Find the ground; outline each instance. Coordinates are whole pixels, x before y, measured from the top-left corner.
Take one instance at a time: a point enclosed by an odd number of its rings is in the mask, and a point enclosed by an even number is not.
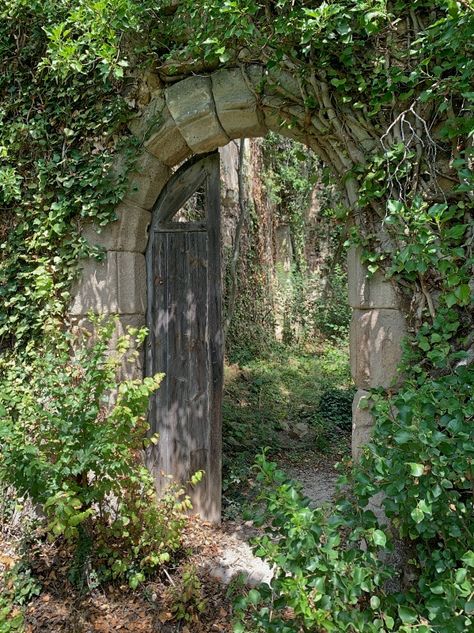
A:
[[[48,543],[38,534],[32,534],[27,555],[29,571],[23,578],[25,602],[25,630],[29,633],[96,633],[129,632],[192,633],[231,632],[232,600],[244,585],[252,585],[271,580],[271,570],[265,562],[253,556],[249,542],[257,532],[251,521],[242,517],[242,506],[252,499],[254,490],[251,465],[255,453],[268,445],[271,457],[293,478],[301,483],[304,491],[316,506],[330,501],[337,481],[336,462],[349,454],[350,433],[347,421],[351,390],[344,350],[329,347],[314,354],[303,352],[280,352],[271,358],[227,367],[224,414],[225,466],[224,519],[220,526],[213,526],[193,517],[189,519],[181,556],[155,579],[133,591],[126,585],[113,584],[80,593],[68,580],[69,552],[61,542]],[[4,525],[0,556],[0,564],[4,571],[14,566],[21,557],[15,542],[20,532],[18,520]],[[2,628],[0,603],[0,633],[10,633],[14,628]],[[41,587],[40,595],[35,596],[36,587]]]

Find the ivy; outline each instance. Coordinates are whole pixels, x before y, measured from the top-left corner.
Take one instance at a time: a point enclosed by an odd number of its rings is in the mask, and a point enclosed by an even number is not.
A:
[[[102,225],[114,218],[114,207],[124,194],[127,166],[117,170],[117,155],[133,156],[133,145],[123,135],[125,122],[130,116],[130,108],[121,95],[120,73],[127,61],[118,54],[118,28],[126,23],[126,17],[113,2],[96,3],[44,2],[28,2],[7,1],[0,11],[0,151],[2,158],[0,170],[0,212],[10,228],[0,241],[0,296],[3,308],[0,314],[0,340],[5,345],[22,344],[30,338],[40,336],[46,324],[60,317],[70,299],[70,286],[76,274],[77,260],[91,253],[91,249],[79,235],[82,222],[93,220]]]

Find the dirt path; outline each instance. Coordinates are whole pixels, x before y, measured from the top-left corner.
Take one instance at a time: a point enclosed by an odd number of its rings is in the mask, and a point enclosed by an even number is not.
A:
[[[347,434],[340,434],[336,447],[326,454],[305,449],[305,439],[292,439],[287,436],[282,439],[285,447],[276,458],[279,467],[287,473],[290,478],[302,484],[304,494],[310,498],[314,507],[320,506],[332,501],[336,488],[336,483],[339,475],[334,465],[349,452],[349,442]],[[219,551],[209,564],[209,574],[227,585],[240,574],[248,586],[254,586],[262,582],[269,582],[273,574],[267,563],[253,555],[249,542],[257,532],[250,522],[232,521],[223,523],[221,532],[218,539]]]

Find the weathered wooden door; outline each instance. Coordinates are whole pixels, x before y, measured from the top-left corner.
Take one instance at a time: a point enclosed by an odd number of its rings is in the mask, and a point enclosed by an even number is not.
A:
[[[223,342],[221,318],[220,209],[220,183],[219,156],[217,152],[190,161],[179,169],[170,180],[154,206],[147,250],[147,272],[148,290],[147,324],[150,332],[147,341],[147,376],[163,371],[165,378],[150,404],[151,432],[159,432],[159,443],[148,449],[147,464],[153,473],[159,492],[169,483],[169,476],[185,484],[198,469],[206,472],[199,486],[188,488],[195,512],[210,521],[219,521],[221,512],[221,412],[223,365]],[[201,191],[200,203],[205,212],[202,218],[192,221],[178,221],[178,213],[196,191]]]

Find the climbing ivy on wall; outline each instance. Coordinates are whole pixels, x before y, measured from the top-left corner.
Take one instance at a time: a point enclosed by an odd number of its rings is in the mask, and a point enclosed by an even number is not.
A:
[[[123,140],[124,123],[130,116],[130,107],[122,96],[125,61],[118,49],[119,29],[134,30],[128,18],[128,3],[104,2],[25,2],[18,0],[6,0],[0,9],[0,287],[0,345],[22,344],[33,337],[40,337],[43,329],[64,313],[78,258],[90,252],[90,248],[79,236],[80,225],[89,219],[104,224],[114,218],[113,209],[124,193],[128,156],[133,157],[133,145],[126,136]],[[116,160],[120,150],[121,164]]]

